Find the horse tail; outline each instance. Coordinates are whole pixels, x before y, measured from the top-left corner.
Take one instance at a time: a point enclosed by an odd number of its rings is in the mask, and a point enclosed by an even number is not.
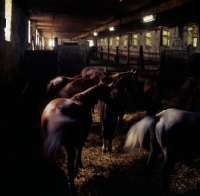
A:
[[[149,150],[150,148],[150,136],[151,132],[155,133],[155,126],[159,119],[159,117],[155,116],[147,116],[145,117],[131,127],[127,134],[125,144],[123,148],[123,151],[126,152],[131,152],[135,149],[133,148],[141,148]]]
[[[47,157],[55,157],[58,150],[61,146],[61,141],[63,133],[63,131],[61,130],[57,132],[49,132],[46,137],[43,144],[43,151],[46,156],[47,154]]]

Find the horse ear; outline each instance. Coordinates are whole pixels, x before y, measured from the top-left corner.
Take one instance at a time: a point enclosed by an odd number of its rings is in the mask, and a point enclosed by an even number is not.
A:
[[[132,72],[134,73],[132,74],[136,74],[137,72],[138,71],[132,68],[131,71]]]
[[[113,83],[107,84],[108,87],[110,87],[115,83],[111,82]]]

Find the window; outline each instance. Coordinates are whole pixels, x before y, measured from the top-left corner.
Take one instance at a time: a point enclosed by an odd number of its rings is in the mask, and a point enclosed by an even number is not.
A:
[[[5,0],[5,16],[6,20],[5,35],[5,40],[7,41],[11,41],[11,29],[12,13],[12,0]]]
[[[151,44],[151,33],[149,32],[147,33],[146,34],[146,46],[149,46],[150,48]]]
[[[31,21],[29,19],[28,24],[28,43],[31,43]]]
[[[128,41],[128,37],[126,35],[124,38],[124,47],[127,47]]]
[[[108,44],[107,39],[108,38],[104,39],[104,46],[107,46],[107,42]]]
[[[112,36],[109,40],[109,45],[112,46],[113,39]]]
[[[97,46],[100,46],[101,44],[101,40],[97,40]]]
[[[86,40],[90,43],[89,44],[90,47],[94,46],[94,41],[92,40]]]
[[[133,41],[132,39],[133,45],[134,46],[136,47],[138,43],[137,44],[138,40],[138,35],[136,34],[133,35]]]
[[[103,39],[101,39],[101,46],[103,46]]]
[[[119,37],[116,37],[116,46],[119,46]]]
[[[55,46],[54,39],[49,39],[49,45],[50,47],[54,47]]]
[[[195,26],[191,26],[193,27],[189,27],[188,30],[188,45],[192,45],[193,47],[197,47],[197,27]]]
[[[166,30],[163,30],[162,35],[162,45],[165,46],[169,46],[169,40],[170,42],[169,37],[170,39],[170,33],[168,29],[164,29]]]
[[[39,45],[39,33],[37,29],[36,30],[35,36],[36,35],[35,37],[35,41],[36,45]]]

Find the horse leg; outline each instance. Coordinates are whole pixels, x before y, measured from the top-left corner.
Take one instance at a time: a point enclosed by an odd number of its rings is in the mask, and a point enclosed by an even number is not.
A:
[[[67,152],[68,156],[68,163],[67,167],[69,179],[70,186],[70,190],[72,193],[73,194],[77,193],[76,192],[76,190],[74,180],[74,169],[75,153],[75,147],[73,146],[64,146]]]
[[[123,131],[123,118],[125,111],[126,110],[122,111],[119,115],[119,126],[120,132],[122,135]]]
[[[106,140],[104,136],[103,137],[103,142],[102,149],[102,153],[106,153]]]
[[[164,152],[164,156],[165,158],[164,163],[162,167],[161,173],[162,179],[163,189],[164,193],[169,193],[170,191],[169,184],[170,186],[170,173],[175,162],[174,155],[173,157],[171,153],[171,156],[168,151],[167,153],[167,150],[162,151]]]
[[[116,128],[118,120],[118,115],[114,115],[111,121],[111,126],[109,130],[108,137],[108,152],[112,152],[112,142],[114,134],[114,132]],[[121,127],[120,131],[123,132],[123,117],[124,113],[121,113],[120,118],[121,116]]]
[[[158,144],[156,140],[155,141],[151,141],[150,144],[150,155],[148,160],[146,164],[146,183],[147,191],[149,190],[151,186],[150,185],[150,180],[152,175],[156,160],[161,150],[159,145]]]
[[[76,176],[79,172],[79,168],[85,169],[84,168],[82,162],[81,156],[82,154],[82,145],[80,146],[76,149],[76,157],[75,170],[75,174]]]

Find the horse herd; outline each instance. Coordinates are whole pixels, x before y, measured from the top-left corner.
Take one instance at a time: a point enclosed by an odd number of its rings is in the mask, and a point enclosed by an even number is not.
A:
[[[43,148],[44,153],[50,158],[55,158],[58,150],[62,145],[65,148],[68,155],[68,162],[67,167],[71,191],[72,195],[76,193],[74,178],[79,171],[79,168],[83,168],[81,157],[83,147],[88,135],[92,122],[92,114],[95,104],[97,106],[101,124],[101,132],[103,140],[102,151],[104,153],[112,151],[112,142],[116,126],[119,120],[120,133],[124,133],[123,126],[123,117],[125,113],[128,96],[132,98],[135,103],[138,99],[142,101],[146,111],[146,116],[131,127],[128,131],[123,149],[124,152],[132,152],[137,147],[141,147],[150,151],[150,155],[146,165],[147,171],[146,185],[150,188],[150,179],[152,174],[156,159],[162,151],[165,159],[162,168],[162,173],[163,190],[169,193],[169,188],[170,172],[175,162],[177,154],[185,154],[188,161],[192,161],[200,148],[200,132],[198,129],[200,125],[200,117],[197,112],[193,111],[200,89],[200,82],[192,76],[187,78],[180,90],[180,104],[177,108],[170,108],[156,114],[162,103],[163,95],[163,90],[160,82],[151,77],[138,75],[136,70],[132,70],[115,74],[110,74],[107,69],[99,70],[89,67],[85,67],[80,74],[71,78],[63,76],[59,76],[51,80],[47,86],[47,97],[49,102],[43,111],[41,118],[41,126],[44,139]],[[182,110],[192,93],[192,104],[191,111]]]

